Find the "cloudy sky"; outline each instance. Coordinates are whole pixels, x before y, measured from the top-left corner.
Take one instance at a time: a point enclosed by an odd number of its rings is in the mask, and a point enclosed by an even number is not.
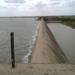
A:
[[[54,15],[52,16],[57,15],[75,15],[75,0],[0,0],[0,16],[41,16],[39,15],[44,16],[51,16]]]

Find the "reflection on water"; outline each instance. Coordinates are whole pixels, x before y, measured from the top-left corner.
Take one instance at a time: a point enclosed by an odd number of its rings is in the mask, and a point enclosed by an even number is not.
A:
[[[0,18],[0,63],[10,63],[10,33],[12,30],[15,34],[15,47],[16,61],[17,63],[21,63],[23,61],[23,57],[29,52],[28,49],[29,48],[31,43],[32,37],[34,35],[37,25],[35,18]],[[75,30],[66,26],[62,25],[64,24],[56,23],[50,23],[49,26],[55,36],[56,39],[67,56],[69,60],[73,63],[75,63],[75,54],[74,56],[75,50],[74,50],[75,48],[75,40],[74,42],[75,34]]]

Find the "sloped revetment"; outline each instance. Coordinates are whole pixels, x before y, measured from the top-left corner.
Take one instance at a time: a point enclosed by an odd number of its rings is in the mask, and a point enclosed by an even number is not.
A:
[[[56,41],[51,31],[48,27],[44,20],[42,19],[40,20],[39,21],[39,25],[38,23],[39,27],[38,32],[35,44],[33,48],[32,53],[31,63],[49,63],[53,64],[58,63],[67,63],[68,61],[65,55],[60,47]]]

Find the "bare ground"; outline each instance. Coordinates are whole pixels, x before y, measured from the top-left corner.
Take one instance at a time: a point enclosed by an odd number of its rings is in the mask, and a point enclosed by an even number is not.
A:
[[[0,65],[0,75],[75,75],[75,65],[67,64],[17,64],[15,69],[13,69],[12,70],[11,65],[3,64],[5,65],[1,64]]]

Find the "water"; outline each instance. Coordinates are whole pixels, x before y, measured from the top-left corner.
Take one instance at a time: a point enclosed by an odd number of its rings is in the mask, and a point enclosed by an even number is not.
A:
[[[71,63],[75,64],[75,29],[73,29],[64,25],[65,24],[55,23],[51,23],[49,24],[48,24],[56,39],[62,49],[68,58],[70,62]]]
[[[36,28],[36,22],[34,18],[0,18],[0,63],[10,63],[11,61],[10,52],[11,54],[10,49],[10,32],[14,32],[15,36],[14,34],[15,42],[15,53],[16,57],[15,55],[16,59],[16,63],[25,63],[22,61],[28,62],[24,60],[24,56],[25,56],[29,53],[29,49],[32,43],[33,36],[35,32]]]
[[[37,25],[36,18],[0,18],[0,63],[11,63],[11,59],[10,54],[11,53],[10,50],[10,32],[14,32],[15,36],[15,51],[16,59],[16,63],[27,63],[28,61],[28,59],[27,59],[31,52],[32,52],[31,50],[32,46],[34,43],[33,41],[37,40],[35,39],[37,32],[36,33],[37,27]],[[75,34],[75,30],[69,27],[62,25],[64,24],[56,23],[50,23],[49,26],[53,33],[56,39],[67,56],[71,63],[75,63],[75,54],[74,56],[75,50],[75,40],[74,42]]]

